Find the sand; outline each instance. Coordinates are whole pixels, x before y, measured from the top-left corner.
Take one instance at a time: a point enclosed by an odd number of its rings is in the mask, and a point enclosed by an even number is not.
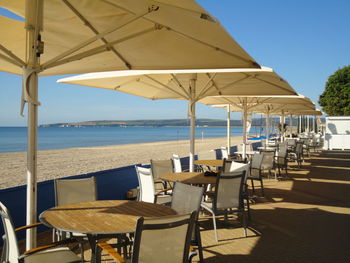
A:
[[[172,154],[179,154],[181,157],[188,156],[189,148],[189,140],[172,141],[145,143],[83,148],[73,148],[57,150],[44,150],[38,152],[38,182],[58,178],[121,167],[138,163],[148,164],[151,159],[167,159],[171,158]],[[0,173],[0,189],[26,184],[25,168],[26,156],[26,152],[18,152],[14,153],[0,153],[0,160],[1,166]],[[198,153],[221,147],[226,145],[226,138],[211,138],[213,139],[196,140],[196,153]],[[231,145],[235,145],[241,143],[242,139],[240,136],[232,137]]]

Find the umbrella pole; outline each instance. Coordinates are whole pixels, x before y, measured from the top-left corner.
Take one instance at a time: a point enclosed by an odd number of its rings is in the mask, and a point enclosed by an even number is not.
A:
[[[230,152],[231,142],[231,138],[230,133],[231,135],[230,128],[230,103],[227,107],[227,149],[228,155],[232,154]]]
[[[28,102],[28,127],[27,150],[27,165],[26,169],[27,185],[27,201],[26,224],[28,225],[32,224],[36,222],[37,208],[37,136],[38,112],[37,105],[32,102]],[[29,87],[30,96],[35,100],[37,100],[38,86],[38,77],[36,73],[35,73],[30,76],[28,85]],[[36,228],[27,229],[26,248],[29,249],[36,247]]]
[[[285,139],[285,128],[284,130],[285,123],[285,119],[284,110],[282,110],[281,123],[281,141],[283,142]]]
[[[42,44],[40,37],[40,32],[43,28],[43,0],[27,0],[25,4],[25,26],[27,37],[27,65],[23,71],[23,97],[28,103],[28,135],[27,158],[26,174],[27,180],[27,201],[26,224],[29,225],[36,222],[37,214],[37,147],[38,105],[38,75],[40,62],[39,59],[41,54],[43,53]],[[26,248],[28,250],[36,246],[36,228],[27,229]]]
[[[242,156],[244,161],[246,158],[246,152],[247,136],[247,100],[245,97],[243,107],[243,154]]]
[[[197,76],[196,74],[193,74],[193,78],[190,81],[190,95],[191,97],[189,101],[190,124],[190,163],[189,167],[191,173],[192,172],[194,171],[194,165],[195,145],[195,103],[196,103],[194,99],[195,97],[195,88]]]
[[[266,115],[266,126],[265,137],[266,135],[265,144],[265,149],[267,146],[269,141],[268,137],[269,138],[270,121],[270,111],[268,107]]]
[[[290,136],[288,137],[292,138],[293,127],[293,123],[292,114],[290,116]]]

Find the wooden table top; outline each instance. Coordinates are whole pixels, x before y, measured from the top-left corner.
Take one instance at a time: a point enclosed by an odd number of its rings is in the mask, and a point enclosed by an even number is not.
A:
[[[204,172],[183,172],[181,173],[170,173],[161,175],[160,178],[163,180],[173,182],[181,182],[187,184],[215,184],[216,182],[216,176],[204,176]]]
[[[60,230],[90,234],[104,234],[127,233],[134,232],[136,228],[137,219],[142,216],[146,218],[153,217],[157,217],[171,215],[176,215],[175,211],[168,207],[161,205],[149,203],[133,201],[117,200],[110,200],[108,201],[96,201],[72,204],[49,209],[40,214],[39,218],[46,226]]]
[[[211,166],[222,167],[223,165],[223,160],[217,160],[211,159],[213,160],[196,160],[195,159],[194,164],[200,165]]]
[[[253,155],[260,152],[256,151],[246,151],[246,154],[249,155]],[[243,151],[237,151],[233,153],[238,154],[242,155],[243,153]]]

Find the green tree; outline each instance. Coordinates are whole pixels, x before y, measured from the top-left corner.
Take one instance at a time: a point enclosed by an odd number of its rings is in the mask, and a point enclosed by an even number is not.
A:
[[[319,100],[319,104],[323,107],[323,111],[327,113],[328,115],[333,116],[350,116],[350,65],[337,70],[334,74],[329,77],[325,87],[324,92],[320,96]]]

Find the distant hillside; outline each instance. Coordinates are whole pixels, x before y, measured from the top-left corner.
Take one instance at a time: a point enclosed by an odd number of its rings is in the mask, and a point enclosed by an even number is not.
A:
[[[189,126],[189,119],[171,119],[169,120],[111,120],[89,121],[80,122],[64,123],[44,124],[40,127],[65,127],[88,126],[109,126],[114,127],[137,126],[148,126],[152,127],[173,126]],[[226,126],[227,123],[226,120],[212,119],[196,119],[196,126]],[[257,119],[253,119],[253,126],[265,125],[265,119],[255,118]],[[242,126],[242,120],[231,120],[231,126]],[[278,121],[277,117],[274,122]]]

